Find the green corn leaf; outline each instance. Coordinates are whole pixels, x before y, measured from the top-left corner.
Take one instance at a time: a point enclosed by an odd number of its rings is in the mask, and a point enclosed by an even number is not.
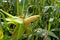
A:
[[[12,18],[14,17],[10,14],[6,12],[1,9],[0,10],[0,11],[7,15],[7,16]]]
[[[42,37],[46,35],[46,30],[44,29],[39,28],[34,31],[36,32],[35,35],[36,33],[40,34],[40,37]],[[59,39],[52,31],[49,31],[47,30],[48,35],[53,37]]]
[[[12,37],[12,40],[18,40],[22,38],[24,32],[24,28],[23,24],[19,24],[19,26],[18,24],[14,30]]]

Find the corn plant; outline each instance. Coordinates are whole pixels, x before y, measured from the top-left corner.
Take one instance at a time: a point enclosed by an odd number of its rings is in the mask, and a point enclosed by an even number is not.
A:
[[[60,26],[59,28],[60,24],[60,1],[58,0],[0,0],[0,40],[60,40]]]

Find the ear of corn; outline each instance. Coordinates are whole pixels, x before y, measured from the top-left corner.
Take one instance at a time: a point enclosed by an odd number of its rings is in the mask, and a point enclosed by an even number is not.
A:
[[[32,16],[28,18],[24,19],[24,24],[27,25],[32,22],[36,20],[40,17],[39,15],[36,15]]]

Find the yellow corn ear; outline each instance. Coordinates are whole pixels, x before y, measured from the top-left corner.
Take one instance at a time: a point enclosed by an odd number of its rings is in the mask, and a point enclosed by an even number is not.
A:
[[[39,15],[36,15],[32,16],[28,18],[24,19],[24,24],[27,25],[32,22],[36,20],[41,16]]]

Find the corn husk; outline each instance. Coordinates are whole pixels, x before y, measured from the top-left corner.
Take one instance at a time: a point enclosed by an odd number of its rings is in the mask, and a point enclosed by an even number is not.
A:
[[[26,26],[27,25],[32,22],[36,20],[39,20],[37,19],[41,16],[38,15],[34,15],[34,16],[29,17],[23,20],[25,21],[23,22]]]

